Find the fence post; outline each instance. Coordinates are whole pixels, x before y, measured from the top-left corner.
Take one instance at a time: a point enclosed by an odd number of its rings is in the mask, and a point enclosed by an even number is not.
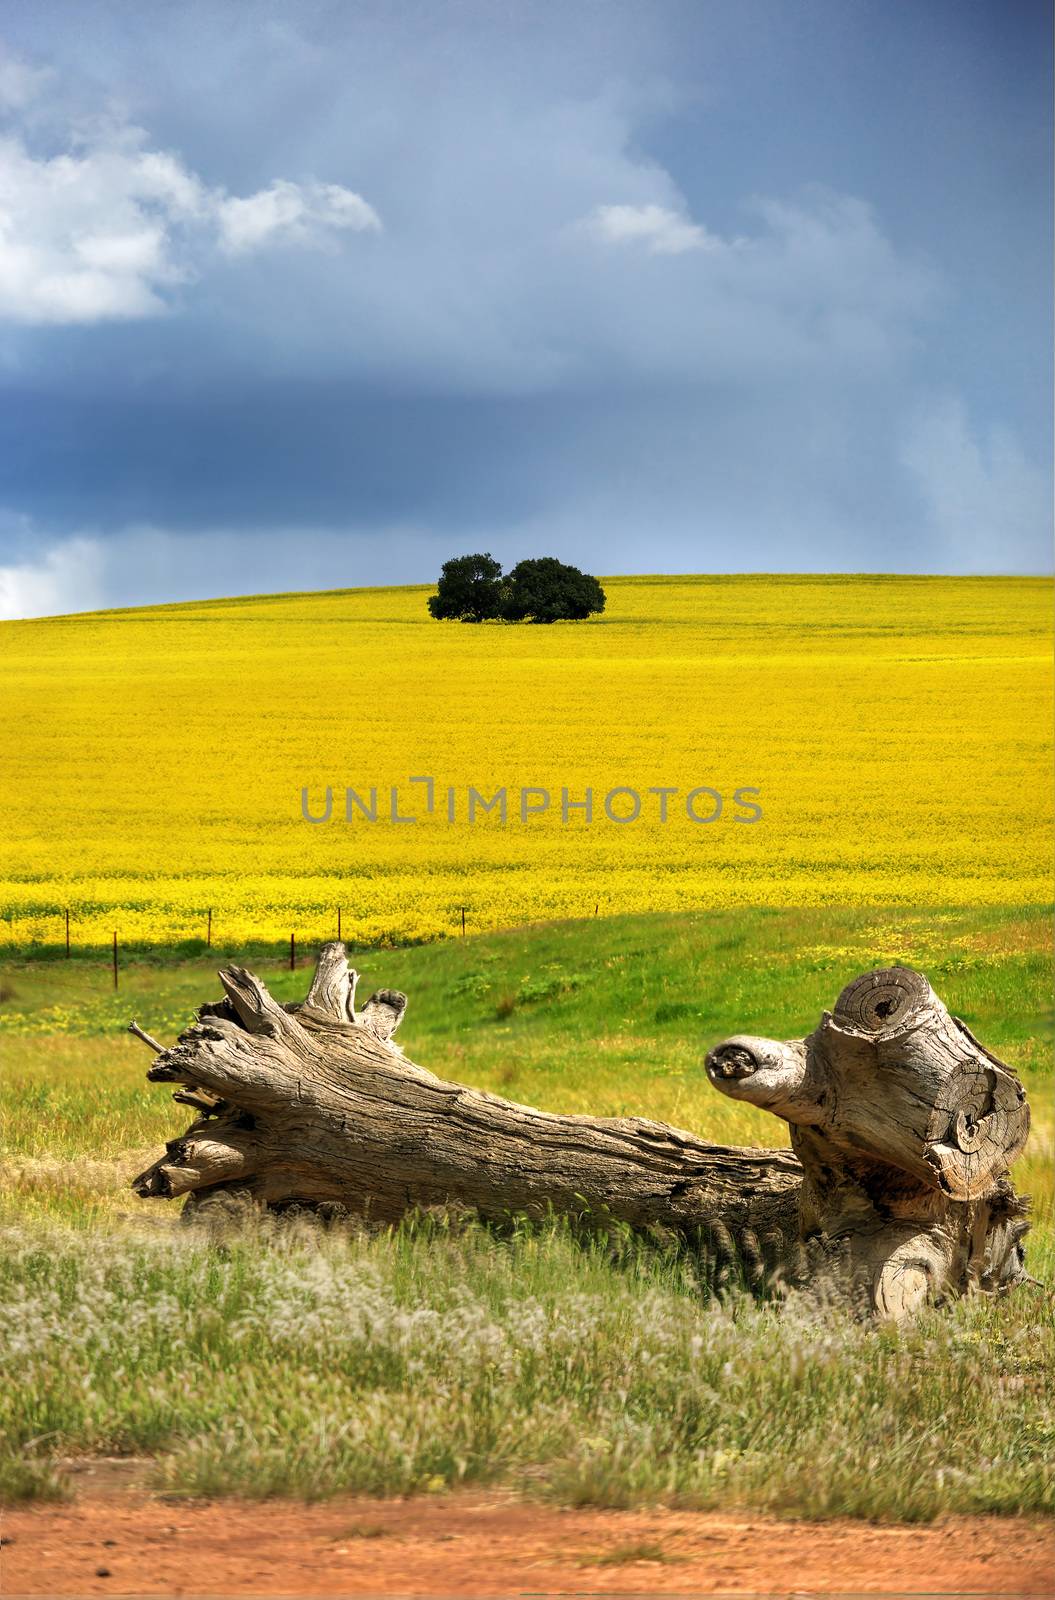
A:
[[[70,956],[70,921],[69,908],[65,909],[65,955],[68,960]]]
[[[296,953],[295,942],[295,933],[291,933],[290,938],[290,971],[295,970]]]
[[[207,914],[207,947],[211,947],[212,910],[210,909]]]
[[[464,939],[466,933],[466,912],[464,906],[461,909],[461,934]]]
[[[116,930],[113,932],[112,949],[112,959],[113,985],[116,990],[118,987],[118,952],[117,935]]]

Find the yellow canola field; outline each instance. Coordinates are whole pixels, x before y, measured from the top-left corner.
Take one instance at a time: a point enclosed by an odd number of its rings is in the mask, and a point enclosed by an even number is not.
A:
[[[464,905],[470,930],[555,917],[742,905],[1043,903],[1051,897],[1051,586],[1045,579],[750,576],[607,578],[608,610],[589,622],[548,627],[438,624],[426,614],[424,586],[269,596],[4,624],[3,884],[10,944],[59,944],[68,905],[76,945],[121,941],[163,945],[203,935],[210,908],[215,942],[332,937],[339,905],[346,938],[366,942],[427,939],[456,931]],[[689,818],[685,796],[712,789],[723,801],[713,822]],[[488,799],[504,788],[509,812],[466,817],[469,787]],[[519,817],[523,788],[548,790],[550,808]],[[593,790],[593,818],[560,809],[563,789],[574,802]],[[348,786],[367,804],[378,790],[376,823],[345,803]],[[761,820],[732,798],[737,789],[753,789]],[[692,801],[697,817],[714,814],[716,799],[702,792]],[[330,821],[306,822],[301,803],[321,815],[332,792]],[[411,776],[435,779],[431,815],[425,786]],[[659,788],[674,789],[661,822]]]

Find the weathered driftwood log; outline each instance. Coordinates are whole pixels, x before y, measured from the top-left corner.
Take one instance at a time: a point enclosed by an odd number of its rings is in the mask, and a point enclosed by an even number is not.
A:
[[[870,971],[850,983],[808,1039],[785,1042],[747,1036],[734,1036],[711,1051],[705,1064],[713,1085],[732,1097],[763,1107],[790,1123],[792,1145],[804,1168],[799,1213],[802,1236],[844,1245],[854,1277],[867,1285],[875,1310],[901,1316],[930,1298],[1007,1286],[1025,1277],[1021,1239],[1027,1230],[1028,1201],[1015,1195],[1007,1176],[1009,1164],[1025,1146],[1030,1121],[1025,1092],[1016,1075],[977,1041],[963,1022],[950,1015],[925,978],[908,968]]]
[[[640,1230],[660,1229],[695,1241],[727,1277],[734,1264],[756,1286],[776,1271],[796,1282],[838,1262],[873,1309],[899,1315],[926,1299],[1006,1286],[1022,1278],[1023,1202],[1014,1195],[1005,1172],[1027,1137],[1028,1113],[1019,1081],[946,1012],[922,977],[903,969],[866,975],[850,986],[810,1039],[786,1043],[737,1036],[706,1057],[709,1078],[721,1091],[765,1107],[791,1123],[794,1152],[729,1148],[650,1120],[553,1115],[439,1078],[406,1059],[392,1037],[407,1004],[404,995],[381,990],[356,1011],[355,980],[340,943],[324,946],[307,999],[299,1006],[279,1005],[255,977],[237,966],[220,973],[226,999],[200,1007],[197,1022],[155,1060],[147,1077],[184,1086],[173,1097],[201,1115],[132,1186],[141,1197],[191,1195],[196,1204],[237,1195],[266,1208],[333,1206],[387,1223],[416,1208],[457,1205],[489,1219],[560,1212],[613,1218]]]

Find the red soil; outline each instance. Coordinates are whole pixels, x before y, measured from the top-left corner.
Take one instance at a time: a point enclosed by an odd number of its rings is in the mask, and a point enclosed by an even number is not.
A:
[[[837,1521],[820,1524],[786,1523],[759,1517],[658,1510],[624,1512],[550,1508],[495,1493],[469,1492],[410,1500],[345,1499],[307,1506],[292,1502],[193,1502],[153,1497],[126,1482],[106,1482],[102,1466],[81,1477],[86,1490],[70,1504],[9,1509],[3,1514],[2,1590],[3,1596],[335,1596],[750,1595],[865,1594],[909,1595],[960,1592],[1022,1596],[1055,1594],[1055,1525],[1038,1520],[964,1517],[925,1527],[896,1527]]]

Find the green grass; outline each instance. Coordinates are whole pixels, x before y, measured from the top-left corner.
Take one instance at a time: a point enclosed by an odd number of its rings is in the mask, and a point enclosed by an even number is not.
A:
[[[560,1226],[526,1231],[500,1243],[483,1230],[409,1230],[381,1237],[327,1235],[300,1225],[215,1245],[188,1231],[87,1237],[57,1228],[8,1235],[0,1280],[0,1320],[12,1377],[0,1387],[0,1418],[18,1493],[28,1470],[45,1473],[48,1455],[91,1452],[153,1454],[160,1488],[189,1495],[409,1494],[497,1482],[569,1503],[620,1507],[649,1501],[697,1507],[752,1507],[803,1517],[931,1518],[945,1511],[1042,1512],[1054,1510],[1055,1405],[1050,1384],[1055,1328],[1050,1299],[1036,1292],[929,1313],[908,1330],[862,1328],[841,1315],[818,1317],[748,1302],[701,1304],[693,1274],[674,1258],[575,1242]]]
[[[664,1546],[655,1541],[642,1540],[619,1545],[601,1553],[581,1556],[577,1565],[599,1567],[620,1566],[638,1563],[675,1564],[688,1560],[685,1556],[668,1551]]]
[[[953,1011],[1023,1075],[1032,1096],[1039,1135],[1016,1176],[1043,1201],[1051,1202],[1052,1172],[1042,1148],[1051,1128],[1050,921],[1043,911],[985,908],[974,912],[761,911],[619,918],[547,925],[408,949],[363,951],[353,958],[362,972],[361,994],[381,986],[405,989],[410,1005],[399,1035],[407,1054],[439,1074],[553,1111],[647,1115],[699,1132],[717,1142],[786,1146],[786,1128],[768,1114],[716,1095],[701,1068],[707,1046],[736,1030],[790,1038],[809,1030],[849,978],[868,967],[901,961],[924,969]],[[5,1126],[3,1142],[27,1202],[78,1216],[112,1206],[139,1157],[184,1130],[187,1118],[165,1090],[146,1084],[147,1049],[124,1031],[130,1015],[165,1044],[190,1022],[196,1004],[221,993],[214,969],[227,958],[218,954],[181,963],[139,960],[122,971],[117,992],[104,962],[9,962],[0,967]],[[296,973],[263,950],[251,962],[281,1001],[304,996],[311,958]],[[123,1210],[143,1208],[124,1194]]]
[[[175,1206],[134,1200],[126,1180],[188,1122],[165,1090],[145,1084],[149,1052],[122,1032],[130,1014],[166,1044],[217,989],[214,959],[130,964],[115,995],[104,963],[10,961],[1,968],[5,1170],[0,1216],[0,1345],[9,1368],[0,1388],[0,1492],[12,1499],[62,1492],[60,1459],[85,1452],[148,1454],[170,1493],[409,1493],[491,1481],[575,1503],[753,1507],[789,1515],[927,1518],[951,1511],[1055,1510],[1052,1299],[1041,1289],[929,1313],[908,1330],[877,1329],[768,1304],[704,1301],[689,1261],[622,1243],[574,1240],[566,1228],[412,1228],[372,1237],[277,1224],[223,1243],[175,1226]],[[706,1047],[730,1031],[799,1036],[859,970],[900,960],[923,969],[953,1011],[1024,1076],[1034,1108],[1034,1137],[1013,1176],[1036,1202],[1028,1265],[1050,1282],[1053,1254],[1049,919],[1038,910],[871,912],[833,910],[623,918],[552,925],[358,957],[365,987],[403,987],[411,998],[401,1037],[408,1054],[441,1074],[554,1110],[649,1114],[726,1143],[786,1144],[782,1123],[714,1093],[701,1070]],[[281,1000],[302,996],[309,980],[264,951],[252,962]]]

